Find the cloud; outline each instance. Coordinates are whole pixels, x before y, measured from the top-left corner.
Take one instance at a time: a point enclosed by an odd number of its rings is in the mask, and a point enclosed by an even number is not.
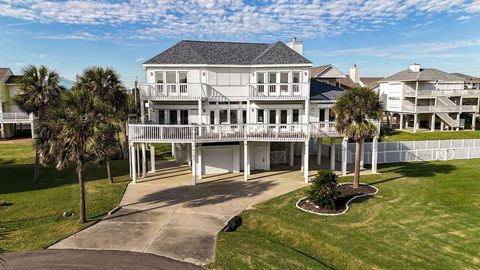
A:
[[[144,60],[144,58],[142,57],[138,58],[134,61],[139,62]]]
[[[254,4],[246,0],[192,0],[188,1],[166,0],[161,1],[151,0],[135,0],[125,1],[109,0],[103,1],[83,0],[65,0],[61,1],[45,0],[2,0],[0,4],[0,16],[10,17],[44,24],[55,23],[84,26],[93,25],[103,25],[110,28],[114,34],[106,37],[102,34],[86,33],[76,33],[62,36],[54,35],[44,35],[43,38],[62,39],[88,39],[86,40],[127,37],[145,40],[155,40],[167,37],[174,38],[188,37],[205,38],[231,38],[259,36],[264,39],[296,36],[306,38],[311,38],[338,35],[345,32],[377,31],[385,25],[391,25],[409,15],[427,15],[433,13],[458,14],[469,13],[480,13],[480,0],[329,0],[325,1],[315,0],[265,0]]]
[[[480,38],[477,39],[469,40],[460,40],[444,42],[414,43],[382,47],[369,47],[349,49],[338,50],[327,52],[332,55],[353,55],[360,56],[377,57],[389,59],[403,59],[426,58],[469,58],[478,56],[478,52],[474,53],[463,52],[459,53],[451,52],[456,49],[475,47],[480,47]]]

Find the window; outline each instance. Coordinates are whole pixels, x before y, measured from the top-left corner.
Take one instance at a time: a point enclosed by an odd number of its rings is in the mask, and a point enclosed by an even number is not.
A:
[[[268,75],[269,73],[269,83],[276,83],[277,81],[276,82],[276,77],[277,73],[273,72],[269,72]]]
[[[272,124],[276,124],[276,110],[270,110],[269,123]]]
[[[247,120],[247,112],[248,111],[244,110],[242,112],[242,120],[243,124],[246,124]]]
[[[320,109],[319,112],[319,122],[321,122],[325,121],[325,109]]]
[[[228,122],[227,114],[227,110],[220,110],[220,124],[223,124]]]
[[[265,77],[264,79],[265,73],[263,72],[257,72],[257,83],[260,84],[264,84],[265,82]]]
[[[210,111],[210,124],[213,124],[211,125],[215,124],[215,111]]]
[[[300,83],[300,72],[293,72],[293,81],[291,82],[296,83]]]
[[[187,80],[187,72],[184,71],[182,72],[177,73],[179,74],[179,83],[185,83],[189,82]]]
[[[166,83],[176,83],[176,72],[172,71],[167,71],[166,74]]]
[[[281,110],[280,121],[281,124],[287,124],[287,110]]]
[[[299,123],[299,111],[300,110],[297,109],[293,110],[292,119],[292,123],[297,124]]]
[[[177,124],[177,110],[170,110],[169,112],[170,124]]]
[[[159,110],[158,113],[159,124],[165,124],[165,110]]]
[[[238,114],[237,110],[230,110],[230,123],[233,124],[238,124]]]
[[[155,82],[158,83],[163,83],[164,81],[164,72],[162,71],[155,71]]]
[[[182,125],[188,125],[188,110],[181,110],[180,113],[180,118],[181,118],[180,120]]]
[[[280,87],[280,91],[283,92],[288,92],[288,84],[287,86],[288,80],[288,72],[281,72],[280,75],[280,83],[282,83],[282,85]]]
[[[262,109],[258,109],[257,114],[257,122],[260,123],[264,123],[264,110]]]

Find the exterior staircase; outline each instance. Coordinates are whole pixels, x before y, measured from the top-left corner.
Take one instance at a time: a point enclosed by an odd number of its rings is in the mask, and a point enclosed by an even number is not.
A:
[[[438,105],[445,106],[452,106],[454,107],[459,106],[457,104],[452,101],[452,100],[445,96],[439,96],[438,95],[437,100],[440,104]]]
[[[452,128],[454,128],[459,127],[459,124],[457,120],[452,118],[448,113],[437,113],[436,115],[448,125]]]

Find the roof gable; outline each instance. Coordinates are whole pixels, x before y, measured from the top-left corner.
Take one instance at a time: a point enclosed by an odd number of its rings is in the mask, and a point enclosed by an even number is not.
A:
[[[464,81],[464,79],[458,76],[436,69],[432,68],[423,68],[418,72],[414,72],[410,69],[406,69],[381,80],[381,82],[396,81],[455,81]]]
[[[219,65],[249,65],[272,64],[312,64],[309,60],[299,54],[281,42],[277,42],[272,44],[260,43],[246,43],[224,42],[192,41],[186,40],[178,43],[161,53],[145,62],[144,65],[155,64],[196,64]]]
[[[313,68],[311,70],[312,77],[319,78],[345,78],[346,76],[339,70],[334,66],[330,64],[329,65],[325,65]]]
[[[0,82],[4,81],[9,74],[11,74],[11,70],[8,68],[0,68]]]

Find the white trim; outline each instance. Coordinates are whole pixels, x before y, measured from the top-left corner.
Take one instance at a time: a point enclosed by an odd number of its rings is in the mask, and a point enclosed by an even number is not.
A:
[[[249,68],[259,68],[266,67],[264,68],[275,67],[303,67],[310,68],[314,65],[312,64],[302,63],[304,64],[280,64],[258,65],[245,65],[223,64],[171,64],[142,64],[142,69],[146,69],[152,67],[229,67],[238,68],[242,67]]]
[[[304,209],[299,206],[300,201],[301,201],[307,198],[308,197],[304,197],[298,200],[295,206],[299,209],[305,212],[306,212],[322,216],[338,216],[343,214],[349,210],[349,203],[356,199],[361,197],[372,196],[378,193],[379,191],[375,186],[368,184],[359,184],[362,185],[366,185],[372,187],[376,190],[374,193],[369,193],[352,197],[351,199],[346,202],[346,206],[345,210],[340,213],[329,214],[327,213],[319,213]],[[348,184],[352,184],[350,183],[341,183],[337,186]]]
[[[337,68],[331,64],[329,64],[328,67],[327,67],[323,70],[314,76],[311,77],[316,78],[321,78],[323,77],[319,77],[319,75],[324,73],[329,69],[333,69],[342,75],[339,77],[324,77],[327,78],[346,78],[347,76]],[[313,68],[315,68],[314,66]]]

